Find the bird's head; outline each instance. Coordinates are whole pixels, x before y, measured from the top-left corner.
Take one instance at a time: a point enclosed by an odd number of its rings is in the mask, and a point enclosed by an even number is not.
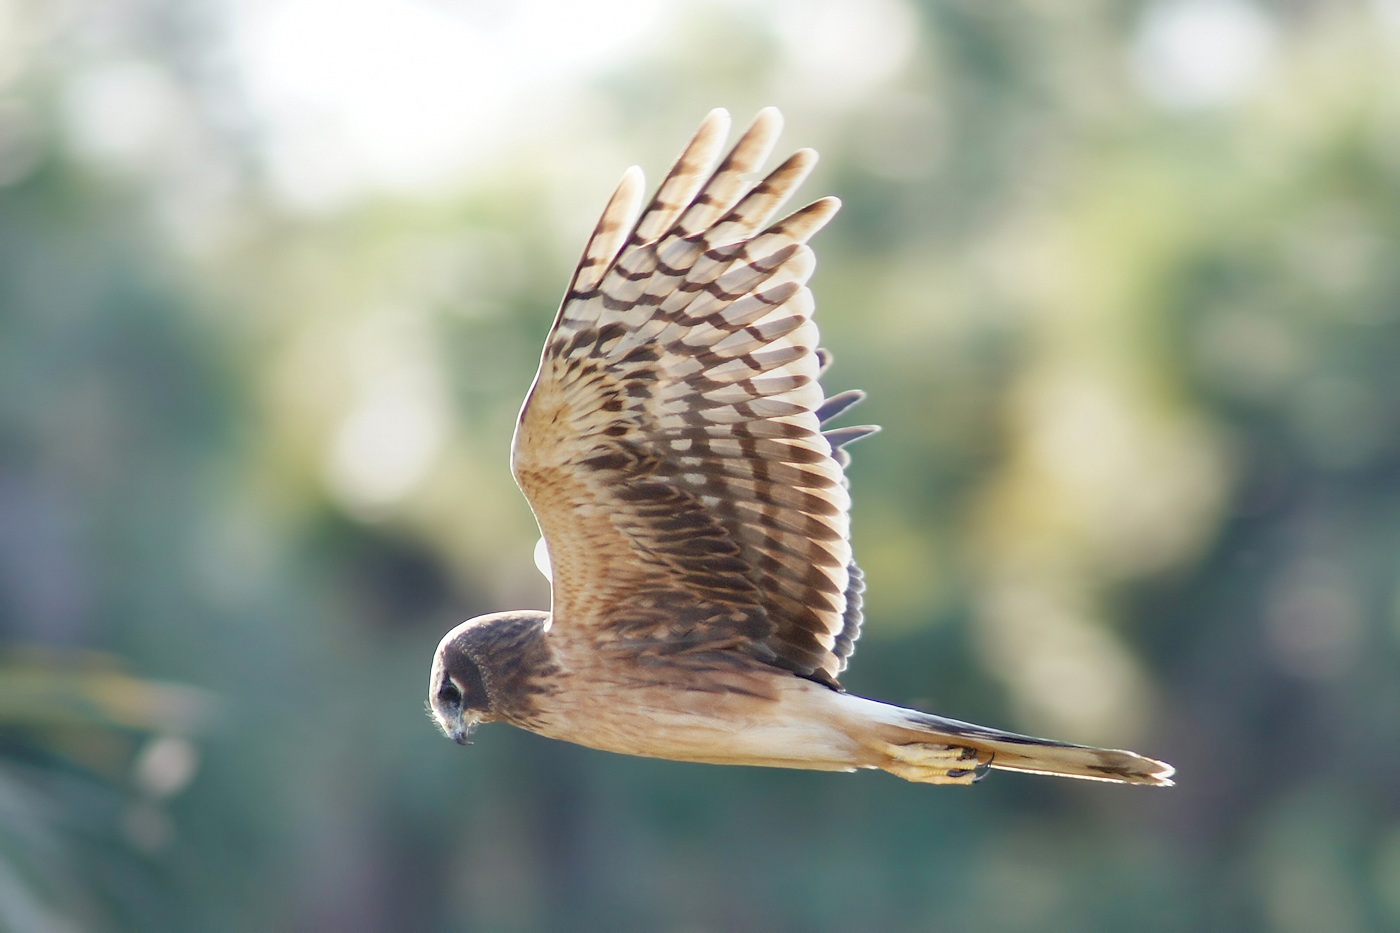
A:
[[[537,637],[542,632],[547,615],[539,612],[505,612],[476,617],[461,624],[444,636],[436,651],[430,675],[428,705],[432,716],[444,733],[459,744],[467,744],[472,733],[479,724],[497,719],[512,699],[505,695],[515,686],[500,674],[515,667],[510,662],[522,648],[522,636]]]

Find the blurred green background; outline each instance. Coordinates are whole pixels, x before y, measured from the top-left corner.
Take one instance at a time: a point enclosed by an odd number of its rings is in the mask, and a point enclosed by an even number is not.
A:
[[[1400,2],[838,0],[726,2],[0,0],[0,930],[460,930],[763,931],[874,930],[1375,930],[1400,928]],[[548,605],[530,557],[536,530],[506,468],[512,426],[566,277],[617,177],[636,161],[656,180],[708,109],[726,105],[741,123],[769,103],[787,114],[784,147],[816,146],[824,160],[803,194],[839,194],[846,208],[818,239],[817,316],[836,359],[827,388],[871,391],[859,416],[887,429],[853,451],[854,544],[870,580],[865,636],[844,683],[855,692],[1024,731],[1133,748],[1177,764],[1180,786],[1160,792],[1001,774],[970,790],[909,785],[886,775],[779,772],[624,759],[489,726],[466,751],[440,737],[422,711],[429,660],[442,632],[478,612]]]

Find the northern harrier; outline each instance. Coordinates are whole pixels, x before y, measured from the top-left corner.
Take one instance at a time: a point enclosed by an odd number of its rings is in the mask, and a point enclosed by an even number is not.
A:
[[[822,428],[863,396],[852,390],[826,398],[817,382],[830,357],[820,349],[807,282],[815,261],[807,242],[839,209],[836,198],[823,198],[771,224],[770,219],[814,165],[816,153],[801,149],[756,185],[748,181],[777,139],[781,116],[765,109],[716,167],[730,120],[723,110],[710,113],[644,210],[640,169],[627,171],[592,234],[554,322],[515,433],[511,466],[543,533],[542,569],[552,570],[553,612],[517,611],[475,617],[448,633],[437,648],[430,680],[430,712],[447,735],[464,744],[478,723],[501,720],[543,735],[603,750],[684,761],[832,770],[879,768],[914,782],[970,784],[992,768],[1149,785],[1170,785],[1171,766],[1134,754],[1028,737],[889,705],[845,693],[837,681],[860,633],[862,578],[850,550],[845,445],[877,430],[873,427]]]

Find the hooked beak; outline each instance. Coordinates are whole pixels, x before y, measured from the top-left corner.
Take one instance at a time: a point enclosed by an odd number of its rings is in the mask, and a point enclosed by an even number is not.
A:
[[[447,734],[456,744],[465,745],[471,744],[469,739],[479,724],[476,720],[469,720],[464,716],[457,719],[444,729]]]

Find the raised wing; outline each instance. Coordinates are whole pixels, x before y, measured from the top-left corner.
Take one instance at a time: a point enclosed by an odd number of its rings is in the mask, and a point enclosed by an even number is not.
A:
[[[596,226],[551,331],[514,440],[512,465],[544,534],[553,578],[553,637],[583,638],[595,649],[678,653],[733,649],[834,686],[859,632],[860,574],[852,564],[843,445],[874,429],[854,427],[821,434],[821,423],[860,399],[856,392],[825,399],[816,379],[829,358],[817,350],[812,298],[805,284],[815,263],[806,241],[832,217],[840,202],[824,198],[769,226],[770,219],[815,163],[815,152],[801,149],[755,186],[747,180],[766,157],[781,127],[778,112],[764,110],[716,168],[729,120],[725,111],[711,112],[639,218],[642,174],[629,169]]]

